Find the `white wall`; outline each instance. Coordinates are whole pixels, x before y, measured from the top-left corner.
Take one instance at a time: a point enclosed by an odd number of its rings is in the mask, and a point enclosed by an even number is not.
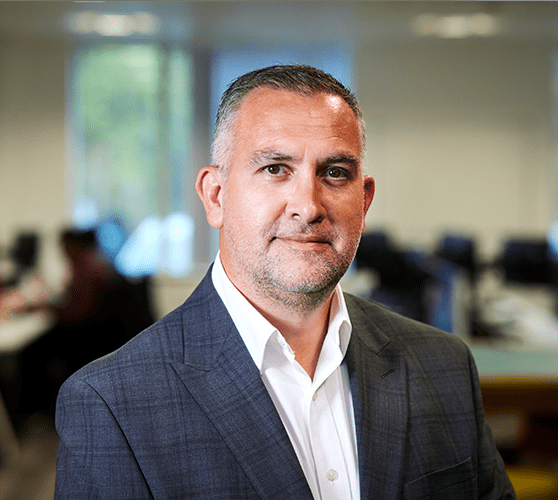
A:
[[[14,231],[27,228],[50,229],[63,223],[65,218],[65,173],[64,113],[65,85],[64,80],[65,58],[64,46],[60,43],[42,40],[2,39],[0,41],[0,224],[1,236],[3,240]]]
[[[63,274],[57,246],[57,234],[67,221],[65,173],[65,119],[64,112],[65,90],[65,52],[63,43],[43,39],[39,40],[1,37],[0,42],[0,247],[8,246],[17,232],[30,230],[39,232],[43,242],[40,263],[42,273],[53,286],[57,285]]]
[[[377,179],[377,195],[368,218],[368,228],[386,228],[403,244],[434,244],[442,230],[454,228],[478,236],[482,253],[490,256],[499,250],[501,240],[509,235],[526,234],[543,235],[554,216],[555,179],[552,152],[552,64],[553,50],[550,46],[471,41],[441,40],[435,42],[361,47],[358,62],[360,98],[368,124],[368,169]]]

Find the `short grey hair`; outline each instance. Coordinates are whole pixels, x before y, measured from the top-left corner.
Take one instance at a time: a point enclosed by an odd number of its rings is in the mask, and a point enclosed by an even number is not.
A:
[[[211,149],[211,162],[226,173],[234,142],[232,131],[237,112],[243,99],[248,93],[257,88],[264,87],[280,90],[285,90],[306,95],[321,93],[339,96],[347,103],[353,112],[357,121],[360,133],[361,152],[364,156],[365,144],[365,126],[361,109],[354,94],[331,75],[323,71],[308,65],[275,65],[249,72],[239,77],[231,83],[222,96],[217,114],[214,134]]]

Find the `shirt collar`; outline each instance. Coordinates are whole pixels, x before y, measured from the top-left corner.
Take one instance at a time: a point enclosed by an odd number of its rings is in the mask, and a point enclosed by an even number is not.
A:
[[[261,371],[264,365],[264,358],[267,343],[272,335],[280,335],[277,329],[258,312],[231,282],[225,272],[220,259],[220,253],[218,253],[212,269],[212,281],[217,292],[224,303],[232,319],[257,367]],[[340,285],[338,284],[335,289],[330,308],[330,317],[328,330],[324,344],[339,349],[341,353],[341,359],[345,357],[351,334],[352,328],[345,301]]]

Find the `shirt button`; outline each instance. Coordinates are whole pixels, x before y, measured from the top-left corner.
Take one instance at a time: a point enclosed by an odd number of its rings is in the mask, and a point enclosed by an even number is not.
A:
[[[333,481],[337,479],[338,478],[338,474],[336,470],[330,469],[327,473],[327,479],[331,481]]]

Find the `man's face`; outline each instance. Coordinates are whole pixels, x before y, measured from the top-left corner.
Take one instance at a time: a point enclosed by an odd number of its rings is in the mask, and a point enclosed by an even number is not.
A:
[[[362,175],[361,146],[357,121],[351,109],[341,97],[320,93],[309,96],[267,88],[258,88],[244,98],[238,111],[233,134],[234,145],[220,197],[220,213],[214,226],[220,229],[221,260],[228,276],[241,292],[253,299],[262,295],[296,302],[298,296],[328,296],[353,260],[364,225],[364,218],[373,197],[373,178]]]

